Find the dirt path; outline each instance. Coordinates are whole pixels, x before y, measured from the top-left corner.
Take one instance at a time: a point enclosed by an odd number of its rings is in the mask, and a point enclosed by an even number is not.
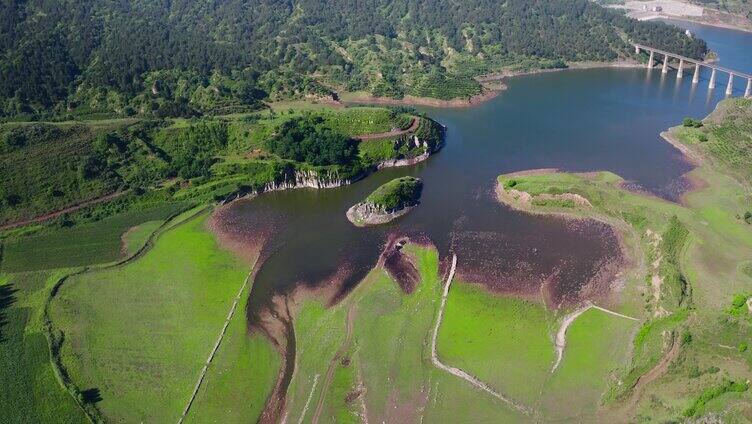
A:
[[[61,209],[38,216],[37,217],[21,221],[0,225],[0,231],[14,228],[34,223],[40,223],[60,216],[68,213],[73,212],[92,205],[108,201],[116,198],[130,191],[128,190],[116,192],[74,205]]]
[[[556,360],[550,372],[554,373],[560,364],[561,360],[563,359],[563,355],[566,344],[566,333],[570,325],[582,314],[590,309],[596,309],[615,316],[636,321],[640,321],[636,318],[632,317],[600,307],[591,303],[580,308],[565,316],[555,338]]]
[[[438,357],[437,350],[437,334],[443,318],[443,314],[450,287],[456,268],[457,260],[457,256],[453,254],[451,269],[445,284],[438,314],[433,331],[431,345],[431,359],[434,366],[466,381],[477,388],[485,392],[506,403],[518,411],[524,414],[530,414],[532,410],[509,399],[478,379],[461,369],[449,366],[442,363]]]
[[[407,133],[411,133],[416,131],[419,125],[419,118],[413,117],[412,123],[409,128],[402,130],[394,130],[386,132],[369,134],[356,136],[353,138],[360,141],[364,141],[380,139],[402,135]]]
[[[669,364],[679,355],[681,348],[681,342],[679,337],[674,336],[670,350],[664,355],[656,366],[638,378],[633,387],[633,392],[629,403],[626,408],[627,410],[634,411],[647,385],[663,375],[667,371]]]
[[[314,415],[312,419],[312,424],[317,424],[323,409],[328,389],[331,384],[336,368],[341,357],[346,353],[350,346],[353,330],[356,308],[356,303],[353,301],[348,310],[346,320],[346,337],[342,344],[331,360],[322,385],[320,397],[319,397]]]
[[[314,393],[317,386],[319,377],[321,375],[317,374],[314,377],[313,383],[311,389],[311,390],[307,399],[300,417],[298,421],[298,424],[302,424],[308,409]]]
[[[233,302],[217,340],[204,365],[199,375],[199,377],[191,396],[181,416],[178,421],[178,424],[181,424],[187,415],[191,406],[195,399],[209,367],[222,341],[228,326],[235,312],[238,303],[253,274],[253,270],[250,271]]]

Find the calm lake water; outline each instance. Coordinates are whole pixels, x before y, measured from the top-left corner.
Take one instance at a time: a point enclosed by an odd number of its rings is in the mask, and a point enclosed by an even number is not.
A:
[[[426,162],[416,166],[381,171],[351,186],[328,190],[298,190],[265,194],[254,200],[235,202],[228,212],[226,222],[239,240],[271,227],[272,233],[250,297],[249,318],[275,293],[284,293],[298,283],[317,285],[332,279],[341,279],[348,285],[356,284],[375,265],[389,233],[423,234],[436,244],[444,260],[451,252],[458,253],[461,277],[487,283],[499,291],[535,295],[543,282],[553,282],[556,289],[549,293],[555,305],[575,293],[580,286],[608,264],[618,242],[608,228],[595,224],[577,225],[553,218],[527,216],[502,207],[493,199],[493,185],[498,174],[534,168],[558,168],[568,171],[608,170],[658,195],[674,200],[684,187],[681,176],[691,169],[676,149],[662,140],[658,134],[686,117],[705,117],[724,96],[726,78],[719,75],[716,91],[707,91],[708,72],[695,87],[691,83],[691,73],[678,81],[673,71],[663,77],[659,69],[594,69],[556,72],[513,78],[508,81],[508,89],[495,99],[477,107],[465,109],[426,109],[430,116],[447,126],[445,148]],[[401,175],[415,175],[425,180],[421,205],[393,224],[372,228],[356,228],[345,219],[345,211],[382,183]],[[752,74],[752,34],[677,22],[708,42],[725,66]],[[737,81],[737,95],[741,95],[746,81]]]

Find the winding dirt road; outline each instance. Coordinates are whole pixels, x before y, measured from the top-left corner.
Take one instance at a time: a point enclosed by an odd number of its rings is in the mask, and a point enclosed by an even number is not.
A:
[[[393,137],[409,133],[415,132],[419,125],[419,118],[413,117],[412,123],[409,128],[402,130],[394,130],[386,132],[369,134],[361,135],[353,137],[355,139],[361,141],[365,141],[372,140],[381,139],[389,137]]]
[[[665,373],[671,363],[679,354],[681,350],[681,344],[680,337],[673,336],[672,344],[669,350],[653,368],[638,378],[634,385],[631,400],[628,405],[627,409],[634,411],[638,403],[641,398],[646,386],[657,379]]]
[[[32,218],[24,220],[0,225],[0,231],[14,228],[34,223],[40,223],[60,216],[69,213],[79,210],[83,208],[114,199],[130,191],[129,190],[125,190],[112,193],[87,201],[60,209]]]

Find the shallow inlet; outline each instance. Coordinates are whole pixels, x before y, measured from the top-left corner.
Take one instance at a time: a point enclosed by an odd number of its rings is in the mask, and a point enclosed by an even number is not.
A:
[[[424,109],[433,117],[448,127],[444,149],[426,162],[416,166],[384,170],[348,187],[318,191],[305,189],[265,194],[256,199],[236,202],[224,212],[221,226],[224,236],[239,241],[256,239],[264,229],[266,242],[248,308],[249,320],[277,293],[284,294],[300,283],[313,286],[337,280],[346,288],[359,282],[374,265],[390,233],[428,236],[446,259],[450,250],[459,254],[458,276],[485,284],[500,292],[536,295],[541,285],[548,285],[553,305],[566,301],[575,301],[579,288],[592,277],[609,278],[602,270],[614,261],[616,237],[608,228],[600,224],[574,225],[558,218],[529,216],[500,206],[493,198],[493,185],[498,174],[533,168],[558,168],[569,171],[610,170],[630,181],[634,185],[668,199],[676,199],[687,186],[681,175],[692,169],[677,150],[660,139],[659,133],[687,116],[704,117],[722,97],[724,89],[708,93],[706,81],[692,87],[691,78],[677,80],[673,72],[663,77],[658,69],[593,69],[540,74],[509,79],[509,89],[488,103],[469,109]],[[407,216],[391,224],[372,228],[354,228],[345,217],[345,211],[382,183],[402,175],[420,176],[425,183],[421,205]],[[722,64],[752,71],[752,58],[726,46],[741,46],[752,51],[752,34],[693,25],[692,30],[720,54]]]

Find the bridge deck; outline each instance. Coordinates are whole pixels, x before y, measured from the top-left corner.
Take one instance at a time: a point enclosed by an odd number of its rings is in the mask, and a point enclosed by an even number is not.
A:
[[[690,58],[666,51],[648,46],[640,44],[635,43],[634,46],[639,48],[642,50],[652,51],[659,54],[666,55],[673,58],[681,59],[687,62],[698,64],[709,68],[714,69],[731,74],[735,76],[739,76],[743,78],[752,79],[752,75],[742,72],[737,71],[727,68],[710,63],[706,63],[699,60]]]

